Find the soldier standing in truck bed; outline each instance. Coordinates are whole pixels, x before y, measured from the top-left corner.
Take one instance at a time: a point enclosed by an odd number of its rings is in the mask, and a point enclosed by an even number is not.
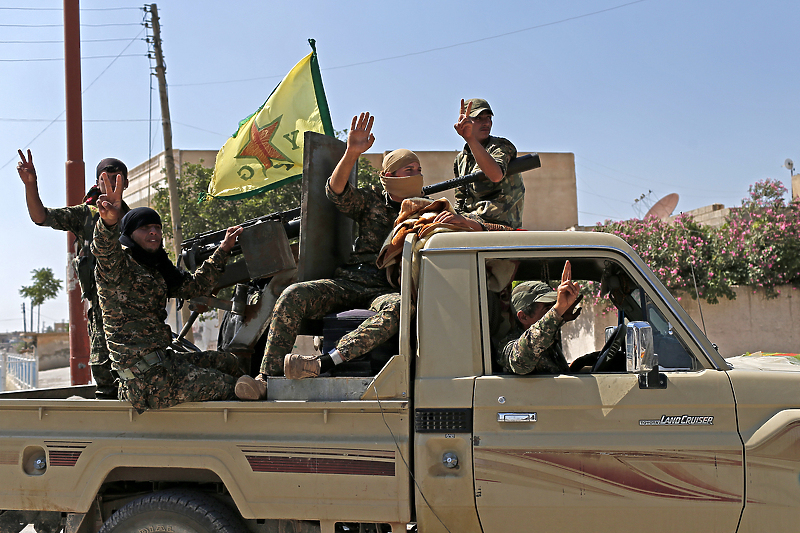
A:
[[[211,293],[223,270],[228,256],[242,230],[240,226],[229,228],[219,248],[191,274],[174,266],[163,247],[161,220],[157,212],[147,207],[135,208],[120,218],[121,193],[114,190],[100,196],[97,204],[101,219],[96,223],[92,250],[97,260],[96,279],[112,366],[120,378],[120,399],[128,400],[140,414],[148,409],[166,408],[183,402],[233,399],[236,380],[242,374],[237,356],[217,350],[175,354],[171,348],[172,331],[165,322],[167,298],[173,297],[186,299]],[[102,177],[109,191],[108,177],[103,173]],[[121,175],[117,180],[117,190],[121,188]]]
[[[477,172],[482,170],[488,179],[459,187],[456,191],[456,211],[483,226],[487,224],[495,224],[516,229],[521,228],[524,203],[525,188],[520,174],[507,175],[508,163],[517,156],[517,151],[513,144],[505,138],[491,136],[493,111],[485,99],[473,98],[462,102],[458,121],[453,127],[465,141],[464,149],[457,156],[454,162],[454,173],[456,177]],[[489,227],[483,229],[498,229]]]
[[[326,186],[327,197],[334,203],[338,210],[358,224],[358,236],[348,262],[336,270],[334,279],[316,280],[293,284],[283,292],[275,305],[259,376],[255,379],[244,375],[237,384],[237,398],[250,400],[263,399],[267,394],[265,376],[286,376],[292,378],[313,377],[328,371],[336,365],[364,354],[387,340],[399,330],[400,294],[388,282],[385,272],[374,264],[386,237],[392,229],[403,199],[422,195],[422,175],[418,156],[409,150],[397,150],[385,156],[381,172],[384,191],[374,188],[359,188],[350,184],[348,178],[359,157],[373,145],[375,139],[371,131],[374,120],[367,112],[354,118],[348,135],[346,151],[334,170]],[[334,350],[321,356],[301,356],[291,353],[302,318],[321,318],[332,311],[366,306],[377,313],[341,339]]]
[[[111,363],[104,333],[101,313],[94,276],[95,259],[90,250],[90,245],[95,225],[99,217],[96,205],[97,198],[105,191],[105,186],[99,176],[105,171],[111,178],[112,188],[116,183],[116,175],[122,176],[122,188],[128,188],[127,166],[120,160],[112,158],[103,159],[96,167],[96,184],[90,188],[81,204],[54,209],[44,207],[39,194],[36,171],[33,162],[31,151],[27,150],[27,159],[21,150],[17,150],[21,160],[17,166],[18,173],[25,186],[27,208],[32,221],[38,225],[71,232],[76,236],[76,252],[73,265],[81,287],[82,297],[89,302],[88,321],[90,340],[90,367],[96,386],[95,396],[99,399],[117,399],[117,388],[115,379],[111,372]],[[126,213],[130,208],[122,201],[122,214]]]

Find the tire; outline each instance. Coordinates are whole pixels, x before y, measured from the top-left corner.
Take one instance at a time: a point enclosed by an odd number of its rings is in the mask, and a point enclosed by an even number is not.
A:
[[[247,530],[242,520],[234,510],[223,502],[209,495],[200,492],[176,489],[152,493],[130,502],[115,512],[102,526],[99,533],[141,533],[145,532],[200,533],[246,533]]]

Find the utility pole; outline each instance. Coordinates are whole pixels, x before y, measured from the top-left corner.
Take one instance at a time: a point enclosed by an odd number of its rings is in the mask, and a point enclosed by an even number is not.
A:
[[[23,332],[27,334],[27,319],[25,306],[25,302],[23,302],[22,305],[23,325]]]
[[[173,248],[176,259],[180,257],[182,237],[180,206],[180,195],[177,184],[173,151],[171,123],[166,80],[166,67],[164,62],[161,44],[160,27],[157,6],[154,2],[150,7],[151,21],[153,33],[153,44],[155,55],[156,65],[155,69],[159,87],[160,104],[161,108],[166,172],[168,186],[173,238]],[[181,311],[183,325],[188,321],[190,313],[187,305]],[[186,336],[187,340],[193,341],[191,330]]]
[[[80,38],[80,23],[79,0],[63,0],[64,28],[65,70],[66,113],[66,147],[67,151],[66,172],[66,187],[67,205],[71,206],[80,204],[84,195],[85,181],[85,165],[83,160]],[[90,383],[89,351],[90,353],[86,319],[78,279],[71,265],[75,255],[75,237],[71,232],[67,232],[68,247],[67,254],[67,287],[69,307],[70,371],[72,385],[81,385]],[[33,306],[31,306],[31,329],[34,330]]]

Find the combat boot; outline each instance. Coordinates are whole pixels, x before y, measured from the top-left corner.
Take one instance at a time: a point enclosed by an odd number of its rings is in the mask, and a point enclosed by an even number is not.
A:
[[[300,379],[314,377],[318,377],[321,369],[321,362],[319,356],[315,356],[294,354],[286,354],[284,361],[284,376],[290,379]]]
[[[244,375],[237,380],[235,387],[235,394],[238,399],[252,401],[266,399],[267,391],[267,383],[261,379],[255,379],[248,375]]]

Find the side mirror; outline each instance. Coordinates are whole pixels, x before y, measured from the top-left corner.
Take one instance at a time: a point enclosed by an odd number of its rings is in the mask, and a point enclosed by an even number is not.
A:
[[[658,355],[654,352],[653,333],[652,328],[649,323],[642,321],[635,321],[627,324],[626,341],[626,367],[628,373],[642,374],[646,374],[657,368],[658,362]]]

